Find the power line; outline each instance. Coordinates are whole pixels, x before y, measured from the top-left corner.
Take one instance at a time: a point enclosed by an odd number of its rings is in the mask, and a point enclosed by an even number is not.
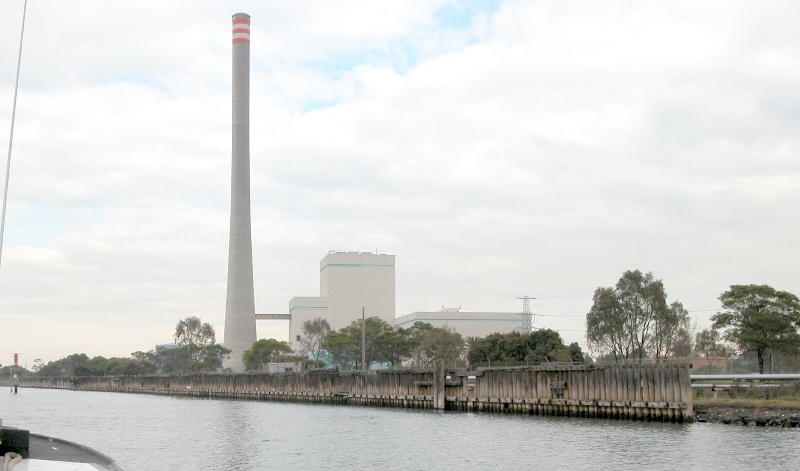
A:
[[[536,316],[547,317],[585,317],[587,314],[549,314],[537,313]],[[699,312],[711,312],[722,311],[725,309],[719,308],[713,309],[698,309],[686,310],[690,313]]]
[[[750,276],[760,279],[770,279],[794,276],[800,276],[800,272],[796,271],[800,268],[798,265],[792,265],[777,267],[746,271],[735,273],[727,273],[717,276],[704,277],[682,282],[669,282],[662,279],[665,283],[665,287],[670,289],[670,291],[683,291],[696,290],[710,288],[720,285],[728,286],[732,284],[739,284],[735,280]],[[548,297],[547,300],[568,300],[581,299],[585,300],[591,298],[591,293],[580,295],[570,294]],[[791,270],[788,272],[774,273],[769,272],[784,271]]]

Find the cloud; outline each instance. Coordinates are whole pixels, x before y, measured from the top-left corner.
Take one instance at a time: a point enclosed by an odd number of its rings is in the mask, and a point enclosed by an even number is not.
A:
[[[664,279],[671,300],[680,298],[703,326],[727,284],[754,281],[797,292],[798,268],[793,222],[800,218],[797,91],[800,39],[792,20],[799,13],[793,2],[770,2],[769,9],[744,2],[668,3],[402,1],[385,3],[354,1],[341,2],[245,3],[238,7],[252,15],[251,128],[252,207],[257,311],[285,313],[290,297],[318,295],[318,262],[331,249],[377,251],[397,255],[397,314],[461,305],[465,310],[520,311],[519,295],[535,296],[536,326],[558,328],[566,340],[583,342],[583,318],[596,286],[612,286],[626,269],[642,269]],[[230,10],[215,2],[107,2],[84,1],[29,6],[0,289],[0,316],[5,330],[38,329],[41,335],[16,338],[8,347],[47,361],[81,350],[90,355],[125,355],[170,340],[175,322],[189,314],[213,323],[222,339],[229,197],[230,116]],[[9,2],[0,15],[0,61],[15,64],[21,6]],[[10,110],[14,74],[0,74],[0,105]],[[285,336],[277,323],[260,324],[260,336]],[[2,113],[0,131],[8,135],[9,115]]]

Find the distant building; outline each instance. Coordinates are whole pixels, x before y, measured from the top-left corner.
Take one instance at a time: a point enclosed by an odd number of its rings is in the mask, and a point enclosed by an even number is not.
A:
[[[303,363],[299,362],[280,362],[278,363],[269,363],[259,370],[251,371],[254,372],[277,373],[303,372]]]
[[[464,337],[484,337],[493,333],[509,333],[520,328],[521,322],[520,313],[504,312],[464,312],[457,308],[443,308],[442,310],[431,312],[416,312],[401,316],[395,319],[394,325],[398,327],[407,328],[418,322],[428,323],[435,327],[449,326]]]
[[[363,307],[366,317],[377,316],[393,326],[407,328],[418,322],[426,322],[436,327],[449,326],[464,337],[484,337],[493,333],[509,333],[520,328],[523,323],[519,312],[465,312],[458,308],[446,308],[433,312],[417,312],[396,317],[395,302],[395,255],[355,252],[331,251],[320,261],[320,295],[312,297],[294,297],[289,301],[289,314],[256,314],[257,319],[289,319],[289,338],[292,348],[297,351],[301,348],[302,328],[305,321],[319,317],[327,320],[332,330],[337,331],[361,318]]]
[[[303,323],[308,320],[318,317],[326,319],[334,332],[361,318],[363,308],[366,317],[378,317],[393,325],[395,320],[395,256],[368,252],[351,252],[331,251],[320,261],[320,295],[316,297],[293,297],[289,304],[290,326],[290,342],[295,350],[299,349]]]
[[[693,369],[693,373],[697,373],[699,371],[705,374],[712,374],[731,373],[731,362],[729,358],[720,356],[712,356],[708,358],[704,356],[696,356],[691,359],[691,364]]]
[[[178,349],[181,346],[175,343],[170,343],[168,344],[162,344],[156,345],[154,351],[156,355],[159,355],[168,350]]]

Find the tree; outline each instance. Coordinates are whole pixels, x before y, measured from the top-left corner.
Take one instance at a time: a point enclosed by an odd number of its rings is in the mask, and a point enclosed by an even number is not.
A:
[[[400,337],[406,337],[406,352],[410,358],[411,366],[419,368],[428,368],[433,367],[436,361],[442,361],[447,365],[457,365],[462,361],[465,343],[460,334],[450,326],[434,327],[428,323],[415,323],[411,327],[400,332]]]
[[[331,329],[327,320],[318,316],[317,318],[307,320],[303,323],[302,330],[302,334],[300,340],[303,354],[307,355],[310,360],[317,362],[322,361],[323,351],[323,347],[325,340]]]
[[[658,322],[658,318],[664,316],[668,312],[662,280],[656,280],[651,272],[644,275],[638,270],[625,272],[618,282],[615,293],[626,319],[625,328],[633,347],[633,351],[637,352],[640,359],[646,355],[655,335],[655,329]]]
[[[565,346],[559,333],[551,329],[539,329],[531,332],[525,340],[525,345],[528,351],[523,360],[537,362],[570,362],[572,361],[583,362],[583,355],[581,350],[577,343],[570,344],[570,347]]]
[[[396,364],[399,356],[397,348],[400,343],[399,333],[385,321],[378,317],[373,316],[365,319],[365,358],[367,366],[377,363]],[[361,367],[362,322],[360,318],[337,332],[329,332],[322,347],[331,355],[332,362],[339,367],[345,369],[356,369]]]
[[[131,353],[131,358],[137,365],[137,369],[143,374],[154,373],[159,370],[159,360],[153,349],[146,352],[138,351]]]
[[[591,357],[589,357],[589,361],[587,361],[586,356],[577,342],[574,342],[569,345],[569,349],[570,361],[578,363],[584,363],[591,364]]]
[[[615,360],[626,359],[632,354],[633,346],[629,335],[626,331],[626,316],[615,295],[613,288],[605,287],[598,287],[595,291],[593,298],[593,305],[587,316],[586,322],[587,340],[590,348],[602,354],[613,356]]]
[[[325,350],[329,353],[331,362],[340,369],[355,369],[360,360],[361,345],[360,336],[358,338],[339,331],[340,332],[333,331],[328,334],[323,345]]]
[[[519,332],[513,332],[505,334],[495,333],[481,339],[470,338],[467,358],[470,363],[493,362],[532,362],[536,363],[547,362],[584,362],[583,353],[577,343],[572,343],[568,348],[563,342],[558,332],[550,329],[538,329],[526,335]]]
[[[643,274],[638,270],[624,272],[614,288],[600,287],[595,290],[592,307],[586,318],[587,339],[591,348],[603,354],[609,354],[618,360],[651,356],[657,359],[676,355],[678,347],[686,344],[686,340],[690,335],[690,319],[688,313],[680,302],[675,302],[668,306],[666,300],[666,295],[662,281],[655,278],[652,273]]]
[[[132,375],[153,373],[157,371],[155,354],[152,350],[148,352],[133,352],[130,358],[113,357],[109,358],[98,356],[90,358],[85,354],[73,354],[63,358],[43,364],[39,359],[35,360],[36,375],[53,377],[66,376],[93,376],[116,375]]]
[[[121,358],[117,357],[107,358],[100,356],[95,356],[87,361],[82,365],[74,367],[74,376],[95,376],[118,375],[132,375],[144,372],[138,369],[138,365],[131,358]]]
[[[174,374],[177,373],[190,372],[193,370],[191,363],[190,353],[187,347],[180,347],[161,350],[157,355],[157,360],[159,369],[158,371],[162,373]]]
[[[483,338],[476,336],[467,336],[464,340],[465,345],[462,353],[462,357],[464,361],[468,364],[470,363],[469,355],[473,348],[477,348],[480,344]]]
[[[104,357],[100,356],[95,356],[87,361],[85,366],[87,375],[92,376],[103,376],[105,375],[110,363],[109,360]],[[81,376],[76,369],[75,376]]]
[[[685,357],[691,355],[691,320],[688,312],[680,302],[676,301],[669,305],[668,309],[654,319],[653,331],[651,345],[651,349],[654,358],[664,358],[674,356],[680,356]]]
[[[215,336],[215,329],[208,323],[203,323],[199,317],[193,316],[180,320],[176,326],[174,337],[175,342],[180,345],[189,345],[202,347],[216,343]]]
[[[710,369],[712,362],[712,357],[723,357],[728,358],[733,355],[733,350],[729,347],[721,342],[721,335],[718,329],[712,328],[702,330],[695,335],[694,350],[695,354],[705,357]]]
[[[176,327],[174,335],[175,342],[181,346],[176,349],[164,351],[166,370],[172,372],[208,370],[213,370],[221,367],[224,356],[229,354],[230,350],[216,343],[215,330],[209,323],[204,323],[197,316],[190,316],[179,321]]]
[[[680,358],[692,358],[694,346],[693,341],[694,341],[693,336],[694,329],[680,329],[677,333],[669,357]]]
[[[84,353],[79,354],[75,353],[58,360],[49,362],[45,365],[41,367],[37,373],[37,376],[49,377],[76,376],[76,368],[80,371],[85,371],[80,367],[85,367],[90,358]]]
[[[263,369],[270,363],[279,362],[292,352],[291,346],[286,342],[273,339],[260,339],[254,343],[251,349],[244,352],[242,359],[245,365],[246,370],[250,371]]]
[[[202,347],[199,352],[199,356],[196,356],[190,364],[194,371],[209,371],[220,370],[222,367],[224,357],[225,359],[231,352],[231,350],[219,344],[215,343]]]
[[[15,375],[19,378],[25,377],[32,373],[32,372],[19,365],[10,364],[5,366],[0,367],[0,381],[10,379],[11,375]]]
[[[477,341],[473,340],[467,356],[469,363],[520,361],[524,361],[528,351],[522,345],[523,341],[522,336],[519,332],[513,332],[508,334],[494,333],[489,335]]]
[[[733,285],[718,298],[726,311],[719,312],[712,316],[713,329],[725,328],[724,338],[736,344],[742,352],[755,352],[758,360],[759,373],[764,374],[764,355],[766,351],[781,351],[794,354],[800,347],[800,335],[796,329],[800,324],[800,301],[797,296],[785,291],[778,291],[767,285]]]

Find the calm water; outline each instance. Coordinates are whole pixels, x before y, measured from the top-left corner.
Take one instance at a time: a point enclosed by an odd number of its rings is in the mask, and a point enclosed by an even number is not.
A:
[[[82,443],[112,457],[129,471],[162,470],[373,470],[472,470],[595,469],[600,470],[687,469],[800,469],[800,429],[779,429],[700,424],[687,425],[469,413],[449,413],[353,407],[178,398],[108,393],[23,389],[15,395],[0,389],[0,416],[5,424]]]

